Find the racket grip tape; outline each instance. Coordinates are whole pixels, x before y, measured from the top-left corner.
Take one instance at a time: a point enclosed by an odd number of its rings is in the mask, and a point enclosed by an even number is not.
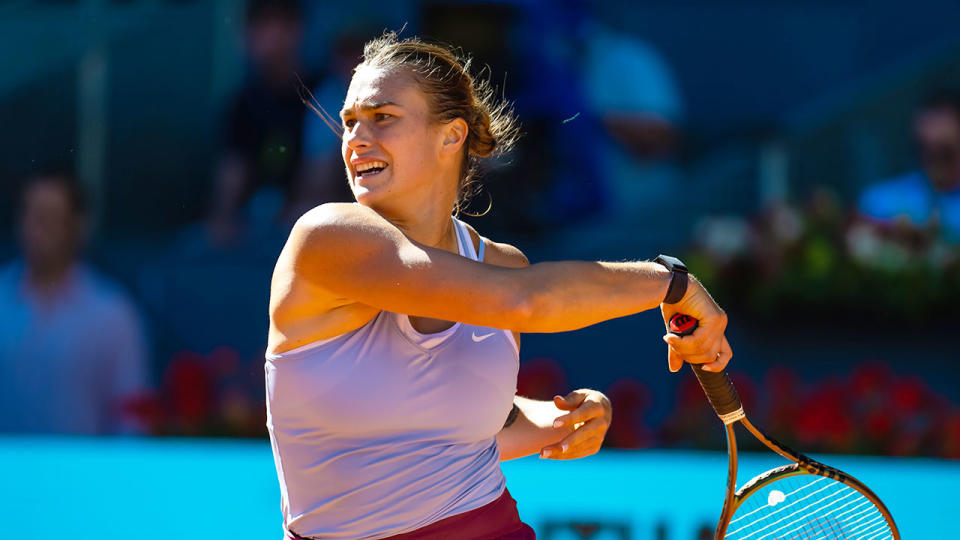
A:
[[[717,414],[727,425],[743,417],[742,404],[730,377],[726,372],[716,372],[704,371],[701,364],[690,364],[692,369],[709,401]],[[693,333],[698,325],[698,321],[694,318],[677,312],[670,318],[668,326],[671,333],[682,337]]]

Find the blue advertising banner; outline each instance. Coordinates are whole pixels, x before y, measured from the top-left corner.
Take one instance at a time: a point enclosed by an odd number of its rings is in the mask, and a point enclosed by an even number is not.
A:
[[[74,539],[136,538],[140,540],[209,538],[254,539],[281,538],[280,494],[269,445],[266,441],[45,437],[0,437],[0,463],[4,463],[0,492],[0,538],[68,537]],[[691,540],[710,537],[722,502],[727,456],[721,452],[656,451],[604,451],[594,457],[572,461],[546,461],[534,457],[503,463],[509,489],[518,502],[521,516],[545,540]],[[905,539],[944,539],[957,537],[956,515],[960,512],[960,501],[953,495],[960,483],[960,462],[931,459],[817,455],[822,460],[862,479],[884,500],[892,512]],[[757,473],[784,462],[772,454],[741,454],[739,485]]]

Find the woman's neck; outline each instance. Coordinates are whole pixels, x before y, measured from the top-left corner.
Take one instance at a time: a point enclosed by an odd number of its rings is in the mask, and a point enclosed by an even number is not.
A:
[[[458,253],[458,244],[456,234],[451,217],[456,199],[456,179],[438,178],[437,180],[426,184],[427,189],[412,193],[401,199],[394,199],[399,207],[377,209],[379,213],[396,226],[407,236],[417,242],[432,247]]]
[[[386,217],[407,236],[418,243],[456,253],[458,252],[458,244],[456,234],[451,216],[452,208],[448,210],[436,207],[422,209],[422,211],[414,214],[401,217]]]

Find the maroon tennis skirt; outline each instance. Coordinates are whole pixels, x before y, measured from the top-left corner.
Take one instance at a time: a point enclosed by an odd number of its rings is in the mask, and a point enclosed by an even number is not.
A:
[[[390,537],[385,540],[535,540],[536,536],[534,530],[520,520],[515,501],[505,489],[502,495],[494,501],[482,507],[446,518],[414,531]],[[294,540],[308,540],[289,532],[287,537]]]

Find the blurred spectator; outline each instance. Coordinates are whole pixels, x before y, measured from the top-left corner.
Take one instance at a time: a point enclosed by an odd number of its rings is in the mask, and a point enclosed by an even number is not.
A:
[[[23,256],[0,269],[0,432],[50,432],[96,434],[140,431],[140,425],[133,412],[136,402],[144,395],[147,364],[143,335],[134,306],[118,288],[78,260],[85,234],[85,211],[83,195],[76,181],[67,174],[58,172],[36,175],[24,183],[19,220],[19,238]]]
[[[602,124],[606,137],[603,159],[604,176],[611,184],[615,213],[618,219],[633,221],[639,215],[671,200],[676,188],[677,170],[663,160],[676,148],[678,137],[677,123],[682,119],[683,109],[680,95],[668,64],[656,50],[635,36],[617,32],[589,19],[582,26],[581,33],[585,48],[581,61],[581,70],[589,106]]]
[[[590,114],[579,65],[578,41],[574,34],[585,9],[577,2],[562,2],[547,6],[542,2],[530,2],[517,5],[515,37],[504,81],[506,92],[515,97],[516,110],[523,123],[524,136],[519,141],[514,169],[499,178],[493,177],[485,188],[491,194],[495,210],[491,218],[505,222],[503,227],[513,233],[534,233],[601,215],[609,204],[607,184],[600,163],[601,128],[595,117]],[[492,29],[487,35],[495,36],[497,31]]]
[[[869,187],[860,195],[858,206],[861,213],[871,220],[884,225],[892,225],[899,221],[921,230],[934,231],[939,228],[943,238],[953,244],[960,243],[960,93],[943,93],[935,96],[925,102],[914,116],[914,135],[921,154],[921,169],[906,174]]]
[[[528,132],[528,144],[557,148],[554,155],[547,154],[522,173],[525,183],[536,171],[546,171],[544,222],[557,226],[576,224],[561,231],[555,242],[585,250],[576,256],[586,256],[636,253],[656,233],[658,245],[678,242],[685,227],[673,226],[681,218],[673,199],[682,176],[671,158],[678,144],[683,107],[679,90],[667,62],[655,49],[633,35],[616,31],[589,14],[591,7],[575,1],[563,3],[563,9],[551,9],[545,26],[541,16],[532,17],[530,36],[544,36],[540,43],[527,48],[540,51],[540,58],[532,57],[524,61],[524,69],[533,82],[529,100],[518,99],[518,110]],[[526,109],[535,104],[558,117],[539,130]],[[613,229],[627,229],[627,234],[610,234]]]
[[[304,106],[299,96],[299,86],[312,87],[316,81],[311,75],[302,72],[299,55],[302,35],[300,8],[296,0],[252,0],[248,7],[245,39],[250,64],[248,79],[230,106],[227,117],[225,139],[226,149],[216,171],[211,218],[208,231],[214,244],[230,243],[243,231],[243,217],[269,222],[279,218],[291,195],[300,170]],[[245,204],[249,216],[240,216]]]

